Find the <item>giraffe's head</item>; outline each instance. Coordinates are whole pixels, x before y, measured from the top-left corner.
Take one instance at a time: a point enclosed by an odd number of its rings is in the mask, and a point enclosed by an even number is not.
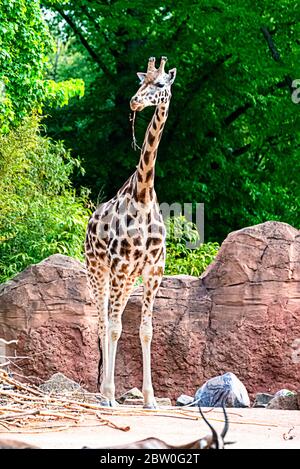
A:
[[[136,94],[132,98],[130,102],[131,111],[140,111],[149,106],[154,106],[169,101],[171,94],[171,88],[176,76],[176,68],[171,69],[167,74],[164,70],[164,67],[167,60],[167,57],[162,57],[159,68],[156,70],[155,63],[155,58],[151,57],[148,62],[148,68],[146,73],[136,73],[141,81],[141,85]]]

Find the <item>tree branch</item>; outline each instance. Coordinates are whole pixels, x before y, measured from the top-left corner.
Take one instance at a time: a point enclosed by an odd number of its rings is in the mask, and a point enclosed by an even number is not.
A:
[[[276,47],[272,37],[270,33],[266,27],[262,27],[260,28],[266,40],[272,55],[272,56],[276,62],[280,61],[280,55]],[[277,86],[279,88],[282,86],[279,85],[283,84],[282,88],[283,87],[286,86],[288,87],[290,91],[293,91],[292,84],[292,78],[288,75],[286,75],[283,82],[278,83]]]
[[[243,114],[251,107],[251,103],[249,102],[248,102],[241,106],[240,106],[234,111],[226,117],[224,118],[224,122],[226,126],[228,126],[237,119]]]
[[[260,28],[267,42],[269,48],[271,52],[272,56],[275,61],[279,61],[280,59],[280,55],[275,45],[272,37],[270,33],[266,27],[262,27]]]
[[[234,150],[233,152],[232,150],[232,156],[239,156],[245,153],[251,148],[251,144],[248,144],[244,145],[244,146]]]
[[[66,22],[71,28],[91,57],[100,67],[105,74],[110,80],[114,79],[114,76],[99,56],[89,44],[88,42],[85,38],[82,33],[70,17],[61,9],[57,7],[55,8],[58,12]]]

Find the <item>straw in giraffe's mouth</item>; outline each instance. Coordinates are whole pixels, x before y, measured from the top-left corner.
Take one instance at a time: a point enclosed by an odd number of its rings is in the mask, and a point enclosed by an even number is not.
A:
[[[144,105],[139,103],[132,103],[130,104],[131,110],[135,112],[136,111],[138,112],[143,110],[144,109]]]

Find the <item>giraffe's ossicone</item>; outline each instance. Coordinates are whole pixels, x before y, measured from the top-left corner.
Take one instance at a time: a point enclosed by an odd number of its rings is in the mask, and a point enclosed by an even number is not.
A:
[[[86,264],[90,284],[97,306],[99,317],[99,335],[102,353],[103,375],[100,389],[104,405],[115,405],[115,395],[114,374],[117,345],[122,329],[122,314],[137,277],[142,276],[144,287],[140,329],[140,335],[143,357],[143,391],[145,408],[156,407],[151,377],[151,363],[150,348],[152,336],[152,319],[153,303],[163,275],[165,260],[165,229],[154,189],[155,161],[160,140],[167,117],[171,94],[171,88],[176,76],[176,69],[165,72],[166,57],[162,57],[159,68],[155,69],[155,58],[150,57],[146,73],[137,73],[142,83],[130,102],[131,111],[140,111],[149,106],[156,106],[155,110],[146,132],[138,166],[136,170],[112,199],[98,207],[93,214],[88,224],[85,245]]]

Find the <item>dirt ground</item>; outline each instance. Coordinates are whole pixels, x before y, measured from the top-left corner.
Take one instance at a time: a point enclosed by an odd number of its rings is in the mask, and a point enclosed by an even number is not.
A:
[[[194,440],[210,432],[206,424],[200,420],[193,420],[188,417],[176,416],[176,408],[168,408],[169,415],[161,415],[162,409],[158,410],[156,414],[142,416],[132,415],[121,415],[103,416],[119,426],[130,426],[130,430],[126,432],[106,426],[100,426],[96,417],[86,417],[80,423],[63,430],[54,429],[36,433],[24,431],[19,433],[0,431],[0,437],[6,439],[15,439],[27,442],[43,448],[80,448],[85,445],[91,448],[111,447],[119,444],[128,443],[148,437],[157,437],[171,444],[176,445]],[[255,409],[228,409],[230,424],[226,440],[237,442],[227,447],[231,449],[240,448],[275,448],[288,449],[295,448],[300,449],[300,411],[292,411],[270,410],[259,408]],[[223,427],[223,414],[222,409],[212,409],[206,415],[216,429],[220,431]],[[292,439],[284,439],[284,435],[293,427],[295,428],[290,432]],[[198,416],[198,409],[193,409],[192,415]],[[126,411],[130,412],[130,407]]]

